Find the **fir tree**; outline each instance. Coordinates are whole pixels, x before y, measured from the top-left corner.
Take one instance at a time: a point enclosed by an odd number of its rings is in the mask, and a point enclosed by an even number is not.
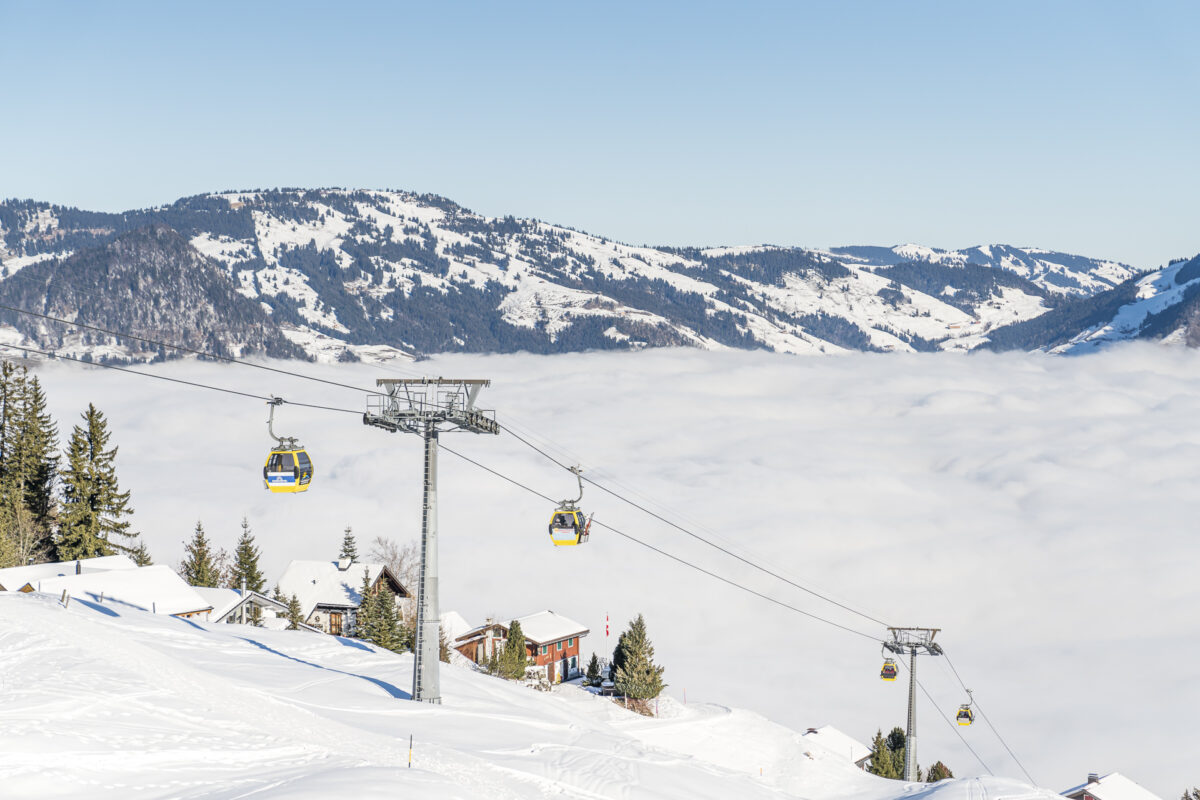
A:
[[[147,546],[144,542],[139,542],[138,546],[131,552],[130,557],[138,567],[149,566],[153,564],[152,558]]]
[[[364,640],[374,642],[376,637],[378,622],[378,613],[377,594],[372,590],[369,578],[369,568],[363,567],[363,580],[359,591],[360,597],[360,603],[355,615],[354,636]]]
[[[407,648],[407,638],[399,617],[395,602],[395,596],[387,587],[377,590],[377,613],[376,634],[373,643],[380,647],[396,652],[404,652]]]
[[[906,736],[903,729],[896,727],[885,737],[879,730],[872,742],[871,763],[867,771],[882,777],[894,779],[904,779],[904,772],[906,741]]]
[[[63,508],[57,545],[58,560],[67,560],[112,554],[116,551],[130,552],[134,546],[131,541],[139,535],[129,530],[130,524],[126,518],[133,512],[129,505],[129,493],[119,491],[114,463],[118,448],[105,449],[110,436],[104,416],[90,403],[83,415],[85,426],[75,426],[68,443],[66,468],[63,474]]]
[[[1200,788],[1194,788],[1189,791],[1185,790],[1182,795],[1180,800],[1200,800]]]
[[[523,679],[528,660],[524,635],[519,622],[514,619],[510,624],[507,639],[502,652],[499,657],[499,673],[502,677],[512,680]]]
[[[43,553],[44,530],[37,523],[32,513],[23,501],[19,489],[6,480],[0,480],[0,567],[23,566],[38,560]]]
[[[661,678],[665,668],[654,663],[654,649],[648,638],[644,617],[640,614],[631,623],[627,634],[624,638],[624,655],[622,665],[617,669],[614,682],[618,691],[626,697],[637,700],[649,700],[657,697],[665,686]]]
[[[54,515],[56,503],[54,491],[58,476],[59,446],[57,427],[47,409],[47,400],[37,377],[33,375],[25,386],[20,410],[11,444],[12,462],[12,474],[18,480],[24,495],[24,501],[38,523],[48,531]]]
[[[500,662],[498,649],[493,647],[488,660],[486,668],[487,673],[491,675],[500,675]]]
[[[339,560],[348,559],[353,563],[358,561],[358,555],[355,537],[353,535],[351,526],[347,526],[344,531],[344,535],[339,556]]]
[[[259,560],[260,552],[256,545],[247,520],[244,516],[241,524],[242,532],[235,550],[233,564],[229,571],[228,587],[240,590],[244,579],[247,591],[257,592],[261,593],[265,587],[265,579],[259,567]]]
[[[218,587],[221,582],[221,575],[208,540],[200,521],[198,521],[192,538],[190,542],[185,543],[186,556],[181,566],[182,577],[189,585],[201,587]]]
[[[445,632],[444,629],[439,627],[439,660],[444,663],[450,663],[450,645]]]
[[[627,632],[620,632],[617,644],[613,652],[610,664],[610,675],[615,677],[616,671],[625,664]]]
[[[303,610],[296,595],[292,594],[287,603],[286,619],[288,620],[288,630],[298,630],[300,625],[304,623]]]
[[[600,664],[597,655],[593,652],[590,660],[587,666],[585,676],[585,685],[599,686],[602,681]]]
[[[939,760],[935,764],[930,767],[925,777],[926,783],[934,783],[941,780],[954,777],[951,770]]]
[[[878,730],[872,742],[870,762],[866,771],[884,778],[897,779],[901,777],[901,771],[897,771],[892,751],[888,746],[888,741],[883,735],[881,730]]]

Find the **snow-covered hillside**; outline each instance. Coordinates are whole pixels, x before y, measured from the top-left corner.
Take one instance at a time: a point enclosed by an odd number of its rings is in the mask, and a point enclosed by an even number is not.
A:
[[[911,795],[914,787],[861,773],[846,758],[749,712],[663,701],[659,719],[645,719],[572,685],[545,694],[455,666],[443,665],[443,706],[423,705],[407,700],[412,660],[351,640],[300,631],[272,631],[237,625],[200,624],[94,600],[73,600],[65,607],[51,595],[0,593],[0,794],[6,797],[85,798],[91,800],[159,798],[429,798],[731,798],[832,800],[849,797],[878,800]],[[1050,800],[1055,794],[1003,779],[983,778],[940,782],[922,795],[939,800]],[[412,768],[407,765],[410,734],[414,742]]]
[[[1078,296],[1087,296],[1115,286],[1137,274],[1137,270],[1125,264],[1042,249],[998,244],[977,246],[960,250],[946,250],[914,244],[905,244],[889,248],[853,246],[831,248],[829,252],[843,261],[871,267],[884,267],[906,262],[919,262],[955,266],[974,264],[1002,269],[1026,279],[1050,292]]]
[[[559,352],[683,345],[707,349],[762,348],[789,353],[836,353],[850,350],[901,351],[975,347],[990,328],[1037,317],[1065,296],[1088,296],[1135,273],[1124,265],[1066,254],[997,245],[956,252],[908,245],[893,248],[847,247],[824,252],[771,246],[698,249],[633,246],[539,220],[483,217],[440,197],[398,191],[274,190],[196,196],[159,209],[105,215],[26,201],[0,202],[0,302],[17,303],[5,286],[16,277],[38,286],[52,281],[69,253],[85,254],[147,224],[168,225],[184,235],[196,252],[226,271],[237,291],[225,305],[256,301],[280,335],[318,360],[392,358],[440,352]],[[27,321],[20,332],[44,347],[57,343]],[[93,356],[112,355],[112,342],[71,348],[77,355],[94,346]],[[215,320],[205,336],[224,342],[224,333]],[[18,323],[7,311],[0,322]]]

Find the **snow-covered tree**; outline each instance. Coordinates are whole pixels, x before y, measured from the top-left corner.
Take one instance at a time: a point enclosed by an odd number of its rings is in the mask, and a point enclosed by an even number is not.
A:
[[[218,587],[221,583],[221,571],[203,528],[202,523],[198,520],[191,540],[185,544],[185,557],[181,565],[181,576],[189,585],[203,587]]]

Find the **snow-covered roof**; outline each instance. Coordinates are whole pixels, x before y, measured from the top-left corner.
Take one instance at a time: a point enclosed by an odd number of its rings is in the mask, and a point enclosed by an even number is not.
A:
[[[200,587],[192,587],[206,602],[212,606],[212,610],[209,615],[209,622],[221,622],[241,604],[243,598],[239,590],[224,588]],[[246,596],[248,600],[254,600],[265,606],[271,606],[281,611],[286,611],[286,605],[259,593],[248,591]]]
[[[32,581],[61,576],[76,574],[77,570],[82,573],[86,573],[110,570],[119,570],[136,569],[136,564],[125,555],[113,555],[68,561],[37,564],[0,569],[0,590],[16,591]]]
[[[31,590],[58,595],[65,590],[69,596],[91,602],[103,601],[105,605],[124,606],[170,615],[207,611],[211,605],[170,568],[164,565],[150,566],[74,574],[31,581],[27,583]]]
[[[535,644],[547,644],[574,637],[582,637],[590,632],[585,626],[553,611],[547,610],[522,617],[516,618],[526,639]],[[509,622],[493,621],[467,631],[455,638],[460,641],[470,638],[490,627],[498,625],[507,631]]]
[[[440,616],[440,621],[441,629],[450,642],[472,629],[470,625],[457,611],[445,611]]]
[[[288,565],[279,581],[278,587],[285,597],[296,596],[301,606],[303,615],[306,619],[318,605],[348,608],[357,608],[361,602],[359,591],[362,585],[365,569],[370,584],[374,585],[384,571],[402,591],[402,596],[408,596],[407,591],[383,564],[352,562],[344,569],[339,569],[339,561],[317,561],[295,560]]]
[[[814,744],[830,752],[847,758],[852,762],[857,762],[871,754],[870,748],[830,725],[826,725],[818,728],[810,728],[803,735],[806,744]]]
[[[1163,800],[1156,795],[1117,771],[1103,776],[1096,780],[1068,789],[1061,793],[1067,797],[1081,797],[1084,793],[1099,800]]]

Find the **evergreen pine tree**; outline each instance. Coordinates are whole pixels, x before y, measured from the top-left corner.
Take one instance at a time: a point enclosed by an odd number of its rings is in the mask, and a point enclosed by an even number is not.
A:
[[[23,501],[21,491],[6,478],[0,481],[0,567],[21,566],[42,560],[45,536],[44,531],[37,523],[32,513]]]
[[[355,537],[353,535],[351,526],[347,526],[344,531],[344,535],[339,556],[339,560],[348,559],[352,562],[358,562],[358,555]]]
[[[590,660],[587,666],[585,676],[586,685],[598,686],[602,683],[600,663],[597,655],[593,652]]]
[[[405,633],[400,622],[399,614],[395,602],[395,596],[388,588],[384,587],[377,591],[377,602],[378,612],[376,637],[373,641],[376,645],[394,652],[403,652],[407,649]]]
[[[516,680],[524,677],[528,659],[524,634],[518,621],[514,620],[510,623],[507,639],[499,660],[500,675],[510,680]]]
[[[933,765],[929,769],[925,777],[926,783],[933,783],[945,779],[954,777],[951,770],[939,760]]]
[[[439,660],[444,663],[450,663],[450,646],[444,629],[439,627]]]
[[[59,444],[57,427],[47,409],[47,399],[37,377],[33,376],[29,381],[22,415],[23,445],[29,455],[32,470],[24,476],[26,503],[40,525],[49,533],[56,509],[55,488],[58,479],[59,459]]]
[[[624,656],[622,665],[617,669],[614,681],[617,690],[627,697],[637,700],[648,700],[657,697],[665,686],[661,678],[665,668],[654,663],[654,649],[648,638],[644,617],[640,614],[631,623],[627,634],[624,638]]]
[[[6,476],[9,468],[7,446],[11,437],[11,432],[22,404],[20,398],[24,394],[25,371],[9,361],[0,362],[0,480]]]
[[[181,566],[182,577],[188,585],[203,587],[219,587],[221,575],[214,558],[213,552],[200,521],[198,521],[192,538],[190,542],[185,543],[186,556]]]
[[[1181,800],[1200,800],[1200,788],[1193,788],[1191,791],[1185,790],[1182,795]]]
[[[83,415],[85,426],[75,426],[68,443],[66,468],[63,474],[63,505],[57,549],[58,560],[71,560],[131,551],[138,533],[129,531],[130,523],[125,518],[133,512],[129,504],[129,493],[119,491],[114,462],[118,447],[105,450],[110,436],[104,415],[90,403]]]
[[[255,544],[254,538],[250,530],[247,520],[244,516],[241,524],[242,532],[235,550],[233,564],[229,571],[228,587],[233,589],[240,590],[244,579],[247,591],[262,592],[265,587],[265,579],[259,567],[260,550]]]
[[[153,564],[152,558],[147,546],[144,542],[139,542],[138,546],[131,552],[130,557],[138,567],[149,566]]]
[[[298,630],[300,625],[304,623],[303,610],[296,595],[292,594],[287,603],[286,619],[288,620],[288,630]]]
[[[378,623],[378,612],[377,593],[372,590],[369,580],[369,568],[363,567],[363,580],[359,590],[360,598],[360,604],[355,616],[354,637],[364,640],[374,642],[377,635]]]
[[[867,772],[886,778],[896,778],[892,756],[881,730],[877,730],[876,736],[872,739],[870,762],[867,768]]]
[[[487,663],[486,670],[489,675],[500,675],[500,662],[498,649],[493,647]]]
[[[619,635],[618,641],[612,655],[612,659],[610,663],[610,676],[615,679],[616,671],[625,663],[627,647],[626,643],[627,637],[627,632],[622,631]]]

